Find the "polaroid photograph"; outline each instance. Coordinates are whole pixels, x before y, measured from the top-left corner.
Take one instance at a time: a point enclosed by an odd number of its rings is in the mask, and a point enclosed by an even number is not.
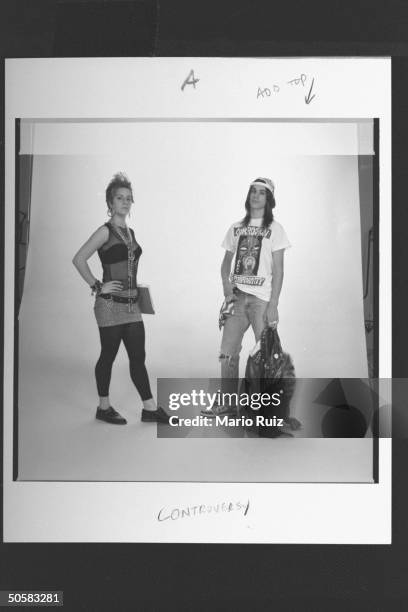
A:
[[[281,59],[168,58],[7,59],[6,68],[5,346],[4,391],[4,541],[8,542],[149,542],[390,544],[391,540],[391,441],[389,433],[391,358],[391,64],[388,58],[293,58]]]

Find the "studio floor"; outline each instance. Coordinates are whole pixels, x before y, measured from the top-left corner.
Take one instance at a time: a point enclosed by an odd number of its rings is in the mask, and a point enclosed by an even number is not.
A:
[[[157,438],[157,425],[150,423],[142,423],[140,419],[142,406],[128,378],[127,369],[119,367],[112,385],[112,404],[129,421],[126,426],[110,425],[95,419],[96,402],[91,373],[69,369],[62,363],[53,363],[52,376],[39,363],[33,364],[20,381],[19,410],[18,479],[24,481],[34,480],[51,481],[181,481],[204,482],[372,482],[373,462],[373,442],[371,438],[345,439],[304,438],[305,430],[291,438],[268,439],[242,437],[242,431],[237,431],[228,438],[225,428],[216,428],[220,435],[196,432],[183,438]]]

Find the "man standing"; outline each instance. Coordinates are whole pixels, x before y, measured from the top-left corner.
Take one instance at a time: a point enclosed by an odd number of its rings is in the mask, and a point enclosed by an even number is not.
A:
[[[257,343],[265,326],[277,326],[279,320],[278,307],[284,272],[284,250],[291,246],[283,228],[274,218],[273,211],[276,205],[274,195],[276,185],[268,178],[258,178],[251,183],[245,204],[246,214],[244,218],[230,227],[222,243],[225,253],[222,263],[221,272],[224,293],[226,304],[233,302],[233,312],[225,320],[220,352],[221,374],[223,381],[223,392],[228,386],[228,391],[237,390],[235,380],[239,379],[239,356],[242,346],[242,338],[251,325]],[[202,411],[208,416],[213,416],[229,414],[235,415],[237,410],[235,405],[216,404],[211,410]],[[235,379],[230,386],[226,379]]]

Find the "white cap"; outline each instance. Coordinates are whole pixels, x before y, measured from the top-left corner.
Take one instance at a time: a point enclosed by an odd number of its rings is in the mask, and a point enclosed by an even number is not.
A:
[[[252,182],[251,181],[251,186],[254,185],[264,186],[265,187],[274,195],[275,187],[275,185],[271,179],[261,177],[256,180]]]

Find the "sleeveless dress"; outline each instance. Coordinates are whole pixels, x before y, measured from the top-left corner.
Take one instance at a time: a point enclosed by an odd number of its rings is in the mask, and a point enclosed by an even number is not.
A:
[[[98,254],[103,267],[103,282],[118,280],[122,282],[123,286],[123,291],[115,294],[124,297],[128,297],[128,249],[124,242],[115,234],[110,222],[105,224],[109,231],[109,237],[107,242],[98,250]],[[132,304],[130,313],[128,303],[116,302],[112,300],[97,296],[95,300],[94,311],[98,327],[105,327],[129,323],[142,321],[142,316],[137,302]],[[131,295],[137,295],[137,269],[142,250],[135,238],[133,230],[129,228],[132,238],[132,246],[135,258],[133,268],[132,288]]]

